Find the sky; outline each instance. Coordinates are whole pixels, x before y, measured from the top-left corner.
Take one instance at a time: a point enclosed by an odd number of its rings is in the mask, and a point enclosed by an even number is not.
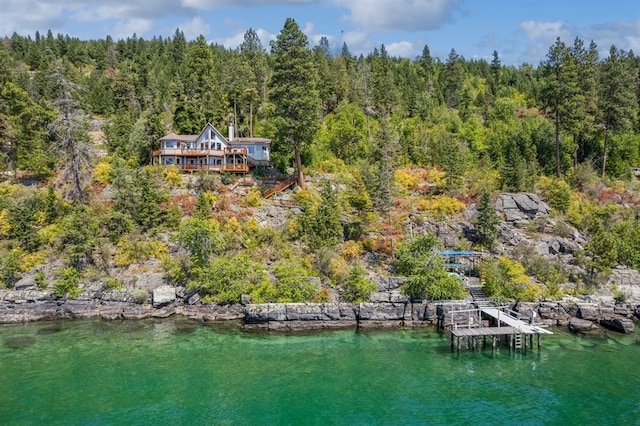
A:
[[[424,46],[428,45],[432,56],[445,61],[452,48],[467,59],[491,59],[493,51],[497,51],[503,64],[516,65],[526,63],[538,66],[558,36],[569,45],[579,36],[588,45],[591,40],[596,42],[602,58],[607,57],[610,46],[640,54],[640,0],[321,0],[0,0],[0,37],[16,34],[34,37],[36,30],[44,36],[50,28],[55,36],[60,33],[85,40],[105,38],[109,34],[116,40],[134,36],[150,39],[155,36],[171,37],[179,27],[189,40],[202,35],[210,42],[234,49],[242,42],[244,33],[250,28],[256,30],[265,50],[281,30],[287,17],[293,17],[308,37],[311,46],[317,45],[321,37],[326,37],[332,50],[338,53],[345,42],[352,54],[367,54],[383,44],[390,55],[414,59],[422,53]]]

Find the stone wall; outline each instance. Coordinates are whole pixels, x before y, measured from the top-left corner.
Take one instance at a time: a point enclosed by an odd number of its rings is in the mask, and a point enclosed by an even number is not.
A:
[[[60,299],[48,292],[31,290],[27,291],[0,291],[0,323],[14,323],[45,320],[75,319],[133,320],[149,318],[164,318],[177,315],[201,322],[220,321],[239,321],[247,328],[282,330],[294,330],[353,327],[369,328],[437,326],[446,329],[454,323],[460,325],[478,325],[481,320],[476,312],[451,312],[476,309],[468,301],[431,303],[427,302],[412,302],[406,299],[390,301],[395,290],[379,293],[388,295],[385,301],[354,304],[344,303],[306,303],[227,305],[203,304],[191,294],[186,294],[182,288],[157,288],[150,303],[139,304],[134,301],[134,296],[126,292],[113,292],[101,294],[83,294],[75,299]],[[607,304],[578,301],[527,303],[516,303],[509,307],[519,313],[522,320],[550,326],[568,326],[576,331],[588,331],[600,326],[626,333],[634,331],[634,320],[640,317],[640,307],[625,303]]]

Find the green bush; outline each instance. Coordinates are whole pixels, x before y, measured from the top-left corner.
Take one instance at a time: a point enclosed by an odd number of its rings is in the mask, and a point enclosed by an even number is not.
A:
[[[113,277],[108,277],[105,281],[103,288],[104,291],[117,290],[121,290],[123,287],[121,283],[117,278]]]
[[[365,275],[364,269],[358,266],[352,267],[346,280],[342,286],[342,295],[346,302],[357,303],[367,301],[368,297],[377,290],[377,286],[369,279]]]
[[[39,289],[44,289],[47,287],[46,276],[44,271],[43,270],[39,270],[37,271],[36,271],[34,279],[35,279],[36,284]]]
[[[268,282],[268,276],[262,266],[250,260],[247,256],[240,255],[238,256],[218,257],[214,259],[205,267],[200,267],[192,269],[192,278],[189,282],[188,287],[198,291],[202,296],[207,296],[213,301],[220,304],[231,304],[240,302],[242,294],[250,294],[258,287]]]
[[[145,289],[141,288],[135,288],[132,293],[132,296],[134,303],[139,304],[145,304],[149,302],[150,296],[149,291]]]
[[[82,277],[80,272],[75,267],[66,267],[61,271],[60,276],[54,283],[54,294],[58,297],[64,297],[65,295],[71,298],[77,297],[81,292],[79,285]]]
[[[402,292],[414,299],[425,300],[423,299],[436,300],[455,300],[464,298],[468,294],[462,281],[458,278],[449,274],[441,268],[432,268],[423,273],[410,276],[402,288]]]
[[[502,256],[497,259],[488,259],[481,262],[480,266],[481,276],[484,280],[483,285],[484,290],[487,295],[498,298],[508,300],[531,301],[538,301],[544,292],[543,288],[539,285],[532,282],[525,272],[525,267],[518,261]]]

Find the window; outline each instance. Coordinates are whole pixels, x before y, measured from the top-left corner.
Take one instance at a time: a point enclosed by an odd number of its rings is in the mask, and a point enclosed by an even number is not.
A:
[[[248,146],[248,154],[253,155],[255,151],[255,147],[251,146]]]
[[[164,145],[166,149],[171,149],[176,148],[176,141],[171,140],[169,141],[164,141]]]

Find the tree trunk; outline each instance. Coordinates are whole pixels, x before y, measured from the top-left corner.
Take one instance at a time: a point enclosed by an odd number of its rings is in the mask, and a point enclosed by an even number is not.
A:
[[[294,147],[295,161],[296,169],[298,177],[298,184],[301,189],[305,189],[304,179],[304,175],[302,169],[301,156],[300,151],[298,146],[297,145]]]
[[[562,177],[561,176],[560,157],[560,116],[559,112],[556,107],[555,118],[555,146],[556,168],[556,173],[558,178]]]
[[[605,129],[604,139],[603,154],[601,176],[604,180],[606,170],[607,154],[608,144],[609,134],[608,125]]]

